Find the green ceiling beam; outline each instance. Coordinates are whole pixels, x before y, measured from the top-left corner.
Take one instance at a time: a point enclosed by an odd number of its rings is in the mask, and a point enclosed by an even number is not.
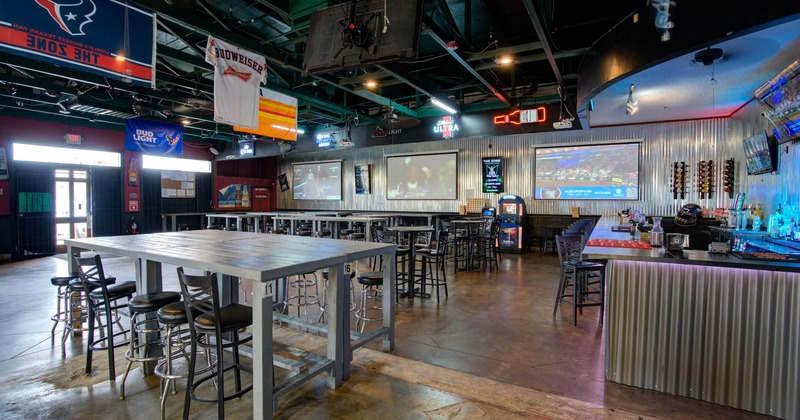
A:
[[[417,116],[417,112],[397,103],[390,99],[373,92],[366,89],[353,89],[346,86],[340,86],[337,81],[327,77],[318,75],[314,78],[328,84],[344,90],[350,93],[369,100],[383,106],[390,107],[402,114],[416,118]]]
[[[514,57],[514,64],[521,64],[549,60],[547,54],[542,53],[540,54],[530,55],[526,56]],[[589,48],[578,49],[558,52],[552,54],[553,57],[557,59],[562,58],[566,58],[583,55],[588,52]],[[475,69],[479,71],[497,68],[502,66],[493,61],[476,65]],[[563,79],[566,75],[561,75]]]
[[[443,50],[450,54],[462,67],[470,73],[491,91],[490,92],[508,106],[513,106],[511,101],[504,93],[489,82],[462,57],[454,50],[448,49],[446,46],[446,42],[431,29],[427,28],[423,32],[441,46]]]

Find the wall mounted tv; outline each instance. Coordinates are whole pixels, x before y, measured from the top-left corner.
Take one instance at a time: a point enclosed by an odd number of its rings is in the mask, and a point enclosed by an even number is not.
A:
[[[625,143],[603,144],[566,145],[551,147],[536,147],[535,152],[535,170],[534,199],[577,200],[639,200],[639,166],[640,142],[623,142]]]
[[[457,200],[457,161],[458,155],[457,151],[444,152],[420,154],[396,155],[387,156],[387,198],[393,200]]]
[[[298,163],[293,165],[293,199],[298,200],[342,200],[342,161],[322,161],[320,162]]]
[[[303,76],[325,73],[332,71],[416,57],[418,47],[422,9],[422,0],[352,0],[314,11],[310,20],[308,38],[304,55]]]
[[[743,140],[743,146],[746,166],[748,175],[755,175],[769,173],[777,170],[777,146],[775,140],[767,136],[767,132],[763,131],[753,136]]]
[[[758,88],[753,94],[763,108],[763,115],[771,123],[771,133],[779,144],[800,138],[800,59],[798,59],[777,75]]]

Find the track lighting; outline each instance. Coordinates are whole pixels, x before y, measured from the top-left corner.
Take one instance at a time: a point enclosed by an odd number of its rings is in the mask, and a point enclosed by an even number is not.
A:
[[[435,97],[431,97],[431,103],[444,110],[451,114],[455,114],[458,112],[456,108],[452,105],[448,103],[438,99]]]

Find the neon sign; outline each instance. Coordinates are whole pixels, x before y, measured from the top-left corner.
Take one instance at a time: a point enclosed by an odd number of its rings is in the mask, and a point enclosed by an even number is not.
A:
[[[436,125],[434,127],[434,133],[441,134],[443,139],[453,138],[455,133],[460,130],[460,128],[455,118],[451,116],[444,116],[441,120],[437,121]]]
[[[517,125],[540,122],[544,122],[546,119],[546,111],[545,107],[539,107],[534,109],[516,110],[508,114],[500,115],[494,117],[494,125],[510,124]]]

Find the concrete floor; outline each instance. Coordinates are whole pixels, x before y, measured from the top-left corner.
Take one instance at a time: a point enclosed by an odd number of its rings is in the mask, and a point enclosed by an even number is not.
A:
[[[435,299],[402,299],[397,308],[397,342],[394,354],[379,352],[379,342],[355,351],[352,377],[336,390],[326,389],[324,377],[316,378],[280,400],[276,418],[372,418],[395,419],[438,418],[726,418],[753,419],[765,416],[604,381],[604,331],[596,308],[586,309],[574,328],[568,307],[551,316],[558,278],[558,262],[553,256],[503,254],[500,272],[449,272],[449,296],[438,305]],[[52,275],[66,272],[66,260],[58,256],[0,265],[0,362],[0,418],[119,418],[148,419],[159,417],[159,378],[142,376],[137,369],[127,380],[125,401],[119,400],[119,386],[124,369],[123,350],[117,351],[117,382],[107,381],[107,360],[103,354],[95,354],[93,375],[83,374],[84,346],[80,336],[67,339],[67,358],[62,360],[58,343],[50,345],[51,314],[55,311],[55,287],[48,281]],[[324,339],[275,325],[275,340],[303,349],[324,352]],[[133,265],[131,259],[104,255],[105,271],[122,279],[132,279]],[[251,418],[252,398],[250,394],[225,404],[228,418]],[[167,418],[181,418],[184,385],[180,383],[177,394],[168,398]],[[207,418],[216,416],[214,404],[192,402],[192,418]],[[164,266],[165,290],[178,290],[174,267]]]

